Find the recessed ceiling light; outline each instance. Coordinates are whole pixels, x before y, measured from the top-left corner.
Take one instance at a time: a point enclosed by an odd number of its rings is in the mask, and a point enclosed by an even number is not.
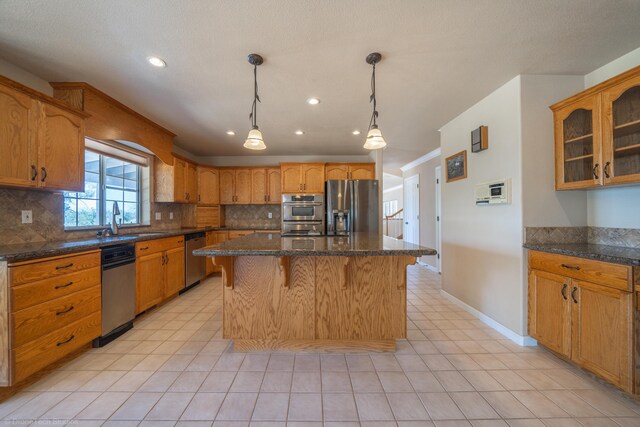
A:
[[[231,136],[235,135],[235,132],[231,130],[230,130],[226,132],[227,135],[231,135]]]
[[[305,133],[301,130],[298,130],[294,132],[296,133],[294,134],[298,135],[302,135]]]
[[[158,57],[152,56],[151,56],[147,58],[147,59],[150,64],[156,67],[163,68],[167,66],[166,62],[162,59]]]
[[[317,98],[309,98],[307,101],[308,104],[312,105],[316,105],[320,103],[320,100]]]
[[[359,135],[361,132],[359,130],[355,130],[351,133],[354,135]]]

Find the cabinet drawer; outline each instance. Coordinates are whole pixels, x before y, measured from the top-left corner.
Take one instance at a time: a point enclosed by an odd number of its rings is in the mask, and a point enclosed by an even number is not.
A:
[[[88,289],[12,313],[12,348],[16,348],[44,335],[68,325],[93,313],[101,310],[101,286],[94,286]]]
[[[81,254],[75,254],[71,256],[51,258],[33,262],[22,263],[10,266],[9,271],[10,282],[12,286],[18,285],[64,275],[74,272],[101,266],[100,251],[94,251]]]
[[[238,230],[236,231],[229,231],[228,234],[228,238],[231,239],[232,239],[244,236],[251,234],[255,233],[254,232],[253,230]]]
[[[101,312],[99,311],[88,316],[12,350],[14,368],[12,381],[15,383],[44,368],[59,359],[83,346],[101,334]]]
[[[140,242],[136,243],[136,256],[142,256],[150,254],[180,247],[184,247],[184,236],[181,236],[152,240]]]
[[[17,311],[48,301],[58,298],[101,284],[101,270],[98,266],[90,269],[81,271],[36,282],[15,286],[11,289],[12,301],[12,311]]]
[[[632,268],[628,266],[556,254],[534,251],[529,251],[529,268],[539,270],[545,271],[614,288],[627,291],[632,291]]]

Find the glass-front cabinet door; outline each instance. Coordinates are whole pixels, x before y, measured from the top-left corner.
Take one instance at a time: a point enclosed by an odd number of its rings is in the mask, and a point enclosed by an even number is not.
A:
[[[555,112],[555,132],[556,186],[557,190],[595,187],[602,184],[600,119],[600,95],[595,95],[577,101],[560,109]]]
[[[604,167],[603,172],[605,185],[610,184],[640,183],[640,76],[636,76],[604,91],[602,95],[603,99],[603,153]]]

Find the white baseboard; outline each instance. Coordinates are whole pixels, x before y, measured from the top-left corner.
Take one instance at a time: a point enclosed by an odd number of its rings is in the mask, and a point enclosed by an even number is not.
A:
[[[479,311],[457,298],[443,290],[440,290],[440,293],[449,300],[474,316],[484,323],[520,346],[537,346],[537,341],[529,336],[523,336],[516,333],[483,313]]]
[[[422,266],[423,266],[429,270],[434,272],[438,273],[438,272],[436,267],[429,264],[425,262],[418,260],[417,263]]]

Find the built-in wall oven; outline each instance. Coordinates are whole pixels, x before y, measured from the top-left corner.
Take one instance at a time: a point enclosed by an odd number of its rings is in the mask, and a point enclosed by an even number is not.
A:
[[[325,206],[323,194],[286,194],[282,196],[282,234],[286,236],[289,235],[320,235],[324,234],[325,228]]]

